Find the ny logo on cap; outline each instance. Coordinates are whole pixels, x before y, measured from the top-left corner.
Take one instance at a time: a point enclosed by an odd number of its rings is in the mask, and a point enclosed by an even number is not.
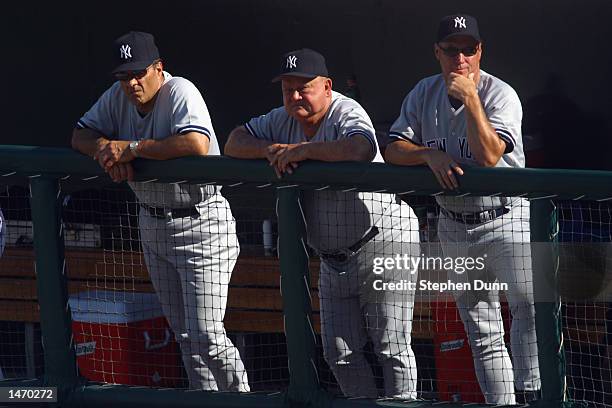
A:
[[[292,68],[296,68],[297,66],[297,57],[295,56],[288,56],[287,59],[286,64],[286,68],[290,69]]]
[[[466,21],[465,17],[455,17],[454,20],[454,27],[457,28],[467,28],[466,25]]]
[[[132,58],[131,51],[131,47],[127,44],[120,46],[120,58],[125,59]]]

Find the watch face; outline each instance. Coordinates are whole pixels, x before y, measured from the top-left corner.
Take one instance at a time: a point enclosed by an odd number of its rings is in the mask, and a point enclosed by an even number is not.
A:
[[[139,143],[139,141],[133,141],[129,143],[129,148],[133,155],[137,157],[136,151]]]

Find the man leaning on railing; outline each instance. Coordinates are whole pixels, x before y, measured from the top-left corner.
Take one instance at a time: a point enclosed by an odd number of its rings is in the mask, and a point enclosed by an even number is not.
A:
[[[220,151],[207,108],[197,88],[187,79],[172,76],[165,71],[152,35],[140,32],[130,32],[115,41],[116,68],[112,71],[116,81],[78,122],[72,138],[73,148],[94,158],[115,182],[127,180],[140,201],[139,227],[145,262],[166,317],[180,345],[191,389],[248,392],[249,388],[246,371],[238,351],[227,336],[223,325],[229,281],[239,253],[234,220],[229,205],[216,186],[203,186],[174,183],[134,183],[131,161],[138,157],[159,160],[195,155],[219,155]]]
[[[487,403],[512,404],[537,399],[540,389],[530,242],[529,206],[524,199],[516,197],[458,197],[437,195],[436,199],[441,209],[438,227],[438,235],[445,257],[487,257],[487,268],[471,273],[449,271],[449,280],[469,282],[478,279],[508,283],[506,294],[513,317],[511,335],[513,366],[505,345],[501,309],[497,291],[458,290],[453,293],[468,335],[478,379]],[[463,166],[505,167],[525,167],[521,133],[521,104],[516,92],[506,83],[480,69],[480,61],[483,49],[476,18],[465,14],[448,15],[440,21],[434,51],[442,72],[420,81],[404,100],[400,113],[389,133],[392,140],[385,153],[385,159],[390,163],[402,165],[428,165],[444,189],[454,189],[459,186],[457,178],[463,174]]]
[[[418,223],[413,211],[405,204],[396,204],[392,194],[326,191],[303,191],[304,210],[308,232],[308,243],[319,253],[321,260],[319,288],[322,339],[324,356],[346,397],[378,397],[374,375],[363,351],[368,335],[383,368],[385,396],[406,399],[416,399],[416,362],[411,346],[411,334],[414,292],[408,292],[402,299],[389,292],[375,292],[373,285],[373,260],[374,256],[391,257],[399,253],[409,253],[413,242],[418,248]],[[371,121],[364,109],[355,101],[333,91],[324,57],[315,50],[303,49],[289,52],[282,57],[280,73],[274,80],[281,82],[284,105],[233,130],[225,147],[225,155],[247,159],[266,158],[279,176],[296,171],[299,163],[305,160],[382,162]],[[400,280],[402,272],[392,268],[384,277]],[[406,274],[406,280],[416,280],[416,274]]]

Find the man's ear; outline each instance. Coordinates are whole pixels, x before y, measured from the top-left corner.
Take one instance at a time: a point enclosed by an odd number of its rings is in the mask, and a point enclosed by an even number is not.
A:
[[[164,61],[160,60],[159,61],[155,63],[154,68],[155,69],[159,72],[163,72],[163,62]]]
[[[329,96],[331,95],[332,87],[332,82],[331,78],[325,78],[325,87],[326,95]]]
[[[440,58],[439,54],[441,51],[437,43],[434,43],[433,48],[434,46],[434,55],[439,62]]]

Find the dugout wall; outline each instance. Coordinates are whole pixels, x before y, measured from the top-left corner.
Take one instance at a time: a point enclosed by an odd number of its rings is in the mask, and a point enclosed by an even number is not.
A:
[[[7,118],[3,143],[54,146],[69,146],[71,130],[76,121],[111,83],[110,45],[115,38],[131,29],[154,33],[168,72],[191,80],[203,94],[208,104],[220,144],[235,126],[280,103],[280,91],[268,81],[276,71],[279,56],[291,49],[310,47],[325,54],[336,91],[343,92],[348,75],[356,74],[362,97],[360,101],[377,127],[386,131],[395,118],[404,97],[417,81],[438,71],[432,47],[439,18],[459,10],[477,17],[485,44],[482,68],[512,85],[523,102],[525,145],[529,164],[533,148],[544,161],[531,166],[609,169],[611,119],[608,113],[608,92],[600,92],[612,67],[612,58],[600,52],[599,41],[608,35],[608,18],[612,13],[611,3],[604,0],[585,0],[578,8],[573,0],[532,2],[497,1],[494,8],[487,0],[475,0],[458,4],[453,0],[425,1],[369,0],[304,1],[184,0],[172,3],[153,2],[143,9],[142,4],[113,1],[70,2],[10,3],[4,9],[5,22],[0,29],[8,40],[4,45],[6,54],[11,56],[11,63],[4,68],[10,78],[30,77],[28,81],[7,81],[5,91],[10,97],[0,102]],[[22,132],[22,124],[32,121],[31,96],[46,102],[44,108],[36,109],[36,120],[44,126],[46,133]],[[567,58],[567,46],[580,49],[580,59]],[[54,62],[45,66],[46,75],[36,75],[41,60]],[[577,131],[590,135],[583,143],[574,142]],[[569,31],[581,33],[579,37],[560,41]],[[240,104],[235,103],[235,95],[244,95]],[[169,21],[182,25],[178,32]],[[590,67],[588,75],[583,75],[585,64]],[[250,92],[244,94],[246,82]]]

